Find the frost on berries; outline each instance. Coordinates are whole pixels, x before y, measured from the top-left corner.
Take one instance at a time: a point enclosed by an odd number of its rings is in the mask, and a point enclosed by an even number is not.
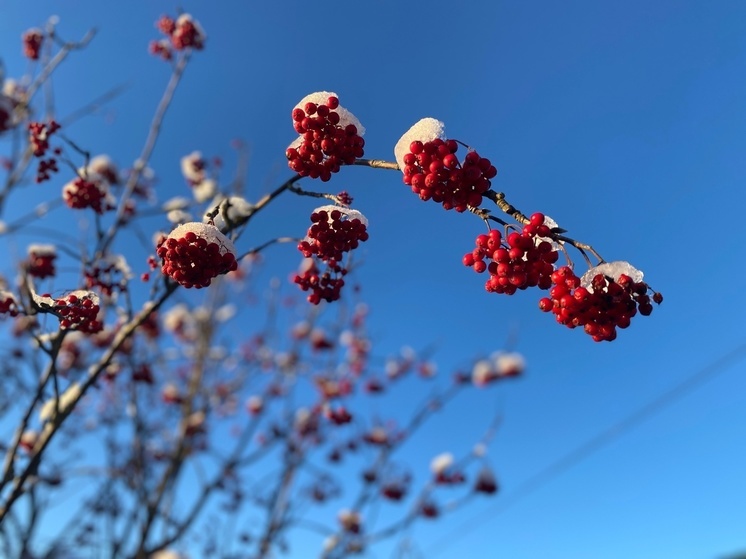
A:
[[[213,225],[196,222],[192,222],[177,226],[157,248],[157,254],[162,260],[161,271],[183,286],[189,288],[193,287],[200,288],[209,286],[213,278],[237,269],[236,250],[233,244],[218,228]]]
[[[339,299],[341,289],[344,284],[343,276],[347,274],[347,269],[341,264],[344,254],[358,247],[359,243],[368,240],[367,219],[358,211],[342,207],[329,205],[316,208],[311,215],[312,226],[308,229],[306,238],[298,244],[298,249],[306,259],[300,272],[294,277],[294,281],[304,291],[311,291],[308,297],[309,303],[318,304],[322,299],[330,302]],[[325,271],[320,274],[316,260],[325,266]]]
[[[307,176],[325,181],[330,180],[332,174],[338,172],[342,164],[350,164],[364,155],[364,128],[355,116],[339,104],[339,98],[335,93],[322,91],[310,94],[302,99],[294,108],[292,112],[293,126],[300,136],[285,150],[289,167],[301,176]]]
[[[397,162],[403,173],[403,180],[423,201],[432,200],[443,205],[446,210],[455,209],[460,213],[471,207],[477,207],[481,204],[483,195],[492,187],[490,180],[496,176],[497,170],[488,159],[482,157],[475,151],[470,149],[461,162],[457,155],[459,142],[446,138],[444,124],[433,118],[426,118],[417,122],[400,138],[394,149]]]

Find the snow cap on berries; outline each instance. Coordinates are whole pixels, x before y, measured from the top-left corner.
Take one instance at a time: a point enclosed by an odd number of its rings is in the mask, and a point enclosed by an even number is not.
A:
[[[362,137],[365,132],[365,128],[353,114],[343,106],[339,105],[335,110],[339,115],[340,119],[338,126],[343,128],[352,123],[357,129],[357,134]],[[339,96],[333,92],[320,91],[307,95],[296,104],[294,109],[298,108],[303,109],[307,103],[314,103],[318,105],[324,105],[330,97],[335,97],[339,100]]]
[[[495,362],[497,375],[502,377],[517,376],[523,372],[525,368],[525,360],[521,354],[513,352],[511,353],[500,353],[496,355]]]
[[[108,155],[103,154],[94,157],[91,159],[87,168],[89,177],[94,175],[101,179],[105,180],[109,185],[115,185],[119,183],[119,172],[117,167]],[[85,176],[85,168],[80,168],[79,173],[80,175]]]
[[[438,455],[431,461],[430,465],[430,469],[435,476],[443,474],[447,470],[453,465],[455,460],[453,454],[449,453],[443,453]]]
[[[580,284],[591,292],[593,292],[592,282],[595,277],[600,274],[611,278],[617,283],[621,275],[627,275],[633,282],[637,283],[642,282],[644,275],[642,271],[636,269],[629,263],[625,261],[615,261],[613,262],[606,262],[590,269],[580,278]]]
[[[195,184],[201,182],[205,177],[205,162],[200,151],[195,151],[181,158],[180,162],[182,174],[188,182]]]
[[[30,244],[27,249],[27,254],[30,256],[35,255],[33,256],[43,257],[56,256],[57,252],[55,246],[50,244]]]
[[[314,209],[312,213],[326,212],[327,216],[327,220],[330,224],[332,222],[331,213],[336,210],[340,212],[350,220],[357,219],[364,225],[368,227],[368,220],[362,213],[354,209],[333,205],[326,205]]]
[[[185,287],[205,287],[210,284],[210,280],[237,267],[235,245],[218,228],[213,225],[197,222],[188,222],[175,228],[158,248],[157,253],[163,259],[162,272],[172,278]]]
[[[410,150],[411,142],[418,141],[425,143],[438,139],[446,141],[445,126],[443,122],[431,117],[427,117],[422,119],[413,125],[399,140],[396,144],[394,150],[396,160],[400,168],[404,170],[404,157]]]

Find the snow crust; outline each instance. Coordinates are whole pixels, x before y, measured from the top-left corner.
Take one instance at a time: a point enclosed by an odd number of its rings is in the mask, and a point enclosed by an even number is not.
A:
[[[418,140],[424,143],[438,139],[446,140],[445,130],[445,126],[443,122],[431,117],[426,117],[416,123],[399,139],[394,148],[394,152],[396,160],[400,168],[404,169],[404,157],[410,150],[410,144],[414,141]]]

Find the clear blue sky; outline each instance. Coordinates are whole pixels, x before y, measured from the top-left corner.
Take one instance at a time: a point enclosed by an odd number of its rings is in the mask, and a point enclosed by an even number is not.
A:
[[[420,202],[393,172],[346,168],[329,184],[332,191],[347,189],[370,221],[371,240],[363,248],[364,263],[356,277],[372,310],[371,325],[381,353],[392,352],[404,342],[420,348],[435,343],[442,372],[511,343],[526,355],[530,367],[523,381],[461,399],[414,448],[412,456],[424,465],[438,451],[465,451],[497,408],[506,418],[490,452],[503,487],[502,494],[448,520],[414,530],[427,558],[705,558],[746,549],[746,450],[746,368],[743,361],[498,515],[500,500],[548,464],[744,341],[743,207],[746,202],[746,4],[738,1],[514,2],[248,2],[209,2],[184,1],[180,5],[200,20],[209,35],[206,50],[196,54],[170,112],[152,164],[161,178],[157,193],[162,200],[186,192],[178,167],[179,157],[196,149],[233,163],[229,142],[241,137],[251,145],[248,196],[253,199],[288,176],[283,150],[294,137],[289,110],[307,92],[333,90],[366,127],[366,157],[393,159],[393,144],[412,123],[428,115],[444,120],[448,134],[475,147],[500,169],[493,185],[525,212],[544,211],[576,238],[593,244],[607,260],[630,260],[666,298],[649,318],[640,317],[611,344],[594,344],[586,335],[560,327],[537,309],[537,293],[520,293],[510,298],[483,292],[482,279],[459,263],[483,228],[479,219]],[[63,38],[76,39],[94,24],[100,31],[90,47],[67,62],[55,84],[60,113],[69,112],[116,84],[131,84],[103,118],[88,118],[69,131],[77,141],[124,164],[137,156],[168,70],[146,52],[157,16],[176,11],[172,2],[0,1],[0,52],[10,78],[27,70],[19,54],[19,33],[57,13]],[[247,248],[275,234],[300,235],[312,203],[295,202],[269,213],[241,240]],[[284,278],[299,258],[291,246],[267,253],[274,274]],[[291,557],[308,557],[296,548]]]

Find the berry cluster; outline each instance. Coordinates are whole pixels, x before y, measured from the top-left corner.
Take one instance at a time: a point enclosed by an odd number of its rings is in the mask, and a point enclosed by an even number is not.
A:
[[[298,284],[303,291],[311,291],[307,298],[310,303],[316,305],[323,300],[330,302],[340,299],[341,289],[344,285],[344,281],[343,277],[348,270],[341,268],[337,273],[327,270],[321,274],[313,259],[309,258],[304,260],[300,270],[293,278],[294,283]]]
[[[29,136],[29,142],[35,157],[43,157],[49,148],[49,137],[53,134],[61,127],[60,124],[53,120],[51,120],[48,124],[40,122],[32,122],[28,124]]]
[[[44,36],[41,30],[37,28],[31,28],[22,35],[23,53],[28,59],[35,61],[39,59],[41,47]]]
[[[307,237],[298,244],[298,250],[309,260],[310,265],[293,279],[305,291],[312,290],[308,298],[309,302],[317,305],[322,298],[330,302],[339,298],[341,288],[344,284],[342,277],[348,272],[340,263],[345,253],[357,248],[360,242],[368,240],[367,219],[358,211],[336,206],[323,206],[315,210],[311,215],[312,226],[308,230]],[[326,265],[326,272],[320,277],[313,259],[318,259]]]
[[[38,164],[35,182],[40,183],[50,179],[51,174],[59,171],[56,158],[55,157],[43,158],[49,149],[49,138],[61,127],[56,121],[52,120],[47,124],[39,122],[32,122],[28,125],[29,135],[29,142],[32,148],[34,156],[40,159]],[[53,150],[55,155],[61,155],[61,148],[56,148]]]
[[[554,313],[557,322],[572,328],[580,327],[597,342],[614,340],[617,335],[616,329],[628,327],[633,316],[639,313],[644,316],[650,315],[653,309],[648,285],[642,281],[642,273],[625,262],[613,262],[603,264],[591,269],[579,279],[568,266],[557,269],[551,276],[553,285],[547,297],[540,299],[539,306],[542,311]],[[659,293],[653,293],[652,300],[660,305],[663,296]]]
[[[332,206],[324,206],[314,211],[310,217],[313,224],[308,230],[307,237],[299,243],[298,248],[306,258],[317,257],[335,270],[338,266],[338,262],[343,258],[343,254],[358,247],[359,242],[364,242],[369,238],[366,225],[367,221],[359,212],[345,208],[339,208]]]
[[[464,265],[471,267],[478,273],[488,270],[490,277],[485,284],[485,289],[489,292],[512,294],[519,290],[537,286],[541,289],[548,289],[552,286],[551,275],[559,256],[548,236],[552,233],[545,223],[545,216],[539,212],[531,216],[530,221],[521,232],[513,231],[504,240],[498,230],[492,230],[488,233],[477,236],[475,249],[463,257]]]
[[[396,159],[403,173],[403,180],[423,201],[432,200],[443,205],[444,209],[455,209],[461,213],[470,207],[477,207],[481,204],[484,193],[490,189],[491,184],[490,180],[496,176],[497,170],[488,159],[480,157],[476,151],[469,150],[463,161],[459,161],[457,154],[459,142],[446,139],[443,123],[433,118],[424,118],[414,125],[400,138],[395,147]]]
[[[84,274],[85,284],[88,289],[97,288],[102,293],[107,296],[111,296],[115,289],[124,292],[127,290],[127,281],[131,275],[131,271],[122,257],[116,257],[110,256],[97,262],[84,270]]]
[[[295,130],[300,134],[299,138],[287,148],[286,153],[289,167],[301,176],[307,176],[325,181],[330,180],[332,174],[338,172],[342,164],[351,164],[364,153],[363,127],[351,113],[339,105],[339,99],[334,93],[319,92],[308,96],[292,110],[292,117]]]
[[[192,222],[178,226],[157,248],[157,254],[162,260],[161,271],[183,286],[189,288],[193,287],[200,288],[209,286],[213,278],[237,269],[236,252],[234,245],[218,228],[213,225],[196,222]]]
[[[92,208],[96,213],[101,214],[115,208],[106,184],[100,181],[86,180],[80,176],[63,186],[63,198],[67,206],[73,209],[79,209]]]
[[[18,316],[18,306],[15,297],[11,292],[0,290],[0,315],[4,315],[6,314],[12,317]]]
[[[56,273],[55,265],[55,261],[57,257],[56,248],[52,245],[33,244],[28,247],[28,260],[26,264],[26,270],[29,275],[36,278],[41,279],[48,277],[54,277]]]
[[[172,49],[179,51],[191,48],[198,50],[202,50],[206,39],[206,35],[200,24],[189,14],[181,14],[176,20],[168,16],[163,16],[156,22],[156,26],[159,31],[168,37],[167,39],[156,41],[152,41],[149,46],[149,52],[154,55],[158,56],[165,60],[170,60],[172,57]]]
[[[41,304],[48,309],[60,319],[60,328],[65,329],[73,329],[85,333],[91,334],[99,332],[103,329],[103,324],[97,319],[100,309],[98,296],[91,291],[77,290],[61,298],[53,299],[48,294],[41,297]]]
[[[458,143],[454,140],[436,139],[426,143],[416,140],[411,143],[409,151],[404,157],[403,180],[423,201],[432,200],[443,205],[445,209],[455,209],[459,212],[465,211],[469,206],[477,207],[481,204],[483,194],[491,188],[490,179],[496,177],[497,171],[488,159],[480,157],[476,151],[469,151],[461,163],[457,158]]]

